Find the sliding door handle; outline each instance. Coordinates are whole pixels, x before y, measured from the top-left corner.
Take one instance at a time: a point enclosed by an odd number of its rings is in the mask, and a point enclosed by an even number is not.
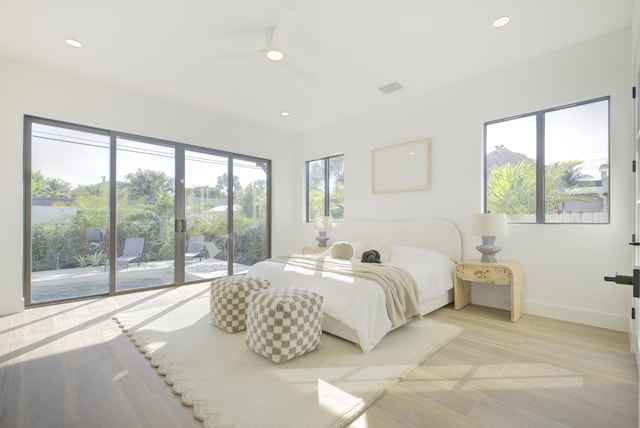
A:
[[[176,233],[184,233],[186,230],[186,220],[177,220],[176,218],[175,222],[175,226],[174,229]]]

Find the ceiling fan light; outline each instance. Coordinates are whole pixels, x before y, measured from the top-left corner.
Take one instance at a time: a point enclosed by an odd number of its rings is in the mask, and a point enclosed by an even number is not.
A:
[[[271,49],[266,52],[266,54],[267,58],[273,61],[279,61],[283,59],[284,58],[284,54],[280,51],[275,49]]]

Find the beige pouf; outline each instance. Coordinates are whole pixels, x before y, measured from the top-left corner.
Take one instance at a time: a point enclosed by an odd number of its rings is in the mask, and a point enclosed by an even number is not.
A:
[[[210,288],[210,313],[213,324],[230,333],[245,330],[247,307],[247,299],[251,294],[268,288],[270,284],[268,280],[241,275],[227,277],[214,279],[211,283]]]
[[[314,350],[320,346],[322,333],[323,297],[318,294],[308,291],[296,289],[276,288],[254,293],[248,298],[246,343],[251,350],[277,363],[281,363]]]

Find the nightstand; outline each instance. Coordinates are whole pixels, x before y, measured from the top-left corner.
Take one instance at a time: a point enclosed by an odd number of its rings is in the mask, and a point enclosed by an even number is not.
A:
[[[511,322],[516,322],[524,313],[524,272],[520,263],[513,261],[500,261],[496,263],[485,263],[475,260],[470,260],[461,262],[456,264],[454,283],[454,307],[457,311],[471,303],[471,282],[487,284],[504,285],[510,286],[511,296]]]
[[[311,255],[320,253],[325,251],[329,248],[327,247],[303,247],[301,253],[301,254],[306,255]]]

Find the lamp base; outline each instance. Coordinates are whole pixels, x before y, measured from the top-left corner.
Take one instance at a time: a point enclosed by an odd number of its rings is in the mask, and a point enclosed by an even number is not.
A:
[[[320,243],[318,243],[318,247],[327,247],[327,242],[329,239],[330,238],[326,236],[326,231],[319,231],[319,237],[318,235],[315,239]]]
[[[476,248],[481,254],[482,252],[481,262],[488,263],[496,263],[497,261],[495,254],[501,250],[501,247],[494,245],[496,237],[494,236],[482,236],[482,245],[477,246]]]

